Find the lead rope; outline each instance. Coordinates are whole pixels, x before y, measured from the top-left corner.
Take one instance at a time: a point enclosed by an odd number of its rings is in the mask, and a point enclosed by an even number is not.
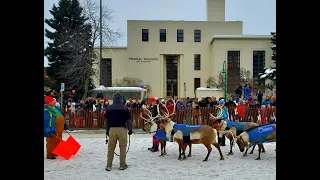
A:
[[[130,148],[130,134],[129,136],[129,140],[128,147],[126,153],[127,154]],[[121,156],[115,152],[113,153],[117,156]]]

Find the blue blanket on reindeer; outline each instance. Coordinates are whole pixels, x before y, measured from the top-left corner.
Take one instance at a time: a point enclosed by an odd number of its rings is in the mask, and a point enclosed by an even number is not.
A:
[[[268,136],[274,132],[275,130],[273,125],[261,125],[263,126],[254,127],[247,130],[247,132],[249,136],[249,141],[252,142],[253,142],[253,144],[259,143],[268,142],[267,137]]]
[[[200,125],[195,125],[179,124],[174,124],[173,129],[173,131],[174,133],[178,131],[178,130],[182,131],[183,135],[183,140],[185,144],[189,144],[190,142],[190,135],[191,131],[198,129],[202,126]],[[168,141],[167,137],[166,139],[166,134],[165,130],[159,128],[155,135],[156,138]]]

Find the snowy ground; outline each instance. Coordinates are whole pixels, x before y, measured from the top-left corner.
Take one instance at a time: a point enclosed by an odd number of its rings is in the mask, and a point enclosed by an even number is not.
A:
[[[276,179],[276,142],[264,144],[266,152],[261,154],[261,160],[253,160],[258,156],[257,147],[253,154],[248,154],[248,157],[243,157],[237,146],[234,149],[234,155],[230,156],[225,155],[229,152],[229,141],[227,140],[225,147],[221,147],[225,160],[219,160],[219,153],[213,145],[213,150],[207,162],[202,161],[205,157],[207,152],[206,148],[201,144],[193,145],[192,150],[192,156],[183,161],[177,160],[178,156],[178,145],[171,142],[167,142],[167,151],[168,155],[164,157],[159,157],[160,152],[152,153],[146,149],[152,145],[150,134],[135,134],[131,135],[131,143],[129,151],[127,155],[127,163],[130,167],[123,171],[118,170],[119,166],[119,157],[115,156],[113,163],[113,169],[110,171],[105,171],[106,162],[107,146],[105,143],[105,135],[103,131],[80,131],[71,133],[74,138],[81,144],[81,148],[76,155],[67,160],[60,157],[54,160],[50,160],[46,159],[45,144],[44,138],[44,180],[102,180],[106,179],[111,180],[118,179],[127,180],[159,179],[163,180],[168,178],[181,179],[208,179],[231,180],[248,179],[271,180]],[[64,134],[62,138],[67,140],[68,134]],[[117,147],[115,152],[119,153],[119,148]]]

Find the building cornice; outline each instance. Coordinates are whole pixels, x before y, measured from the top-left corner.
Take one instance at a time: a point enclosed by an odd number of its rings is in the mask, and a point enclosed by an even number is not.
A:
[[[215,39],[248,39],[261,40],[265,40],[270,39],[271,41],[272,35],[214,35],[212,39],[211,44],[212,44]]]

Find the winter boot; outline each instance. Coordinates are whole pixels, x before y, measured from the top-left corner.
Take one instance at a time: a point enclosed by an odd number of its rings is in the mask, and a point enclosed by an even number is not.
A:
[[[150,151],[155,152],[159,151],[159,145],[155,144],[154,148]]]
[[[107,171],[111,171],[111,167],[107,167],[107,165],[105,169]]]
[[[128,165],[123,166],[125,167],[120,167],[119,170],[124,170],[128,168]]]
[[[149,151],[150,149],[150,151],[154,149],[156,145],[155,144],[154,142],[151,148],[148,148]]]
[[[47,157],[47,159],[56,159],[56,156],[49,156],[51,157]]]

